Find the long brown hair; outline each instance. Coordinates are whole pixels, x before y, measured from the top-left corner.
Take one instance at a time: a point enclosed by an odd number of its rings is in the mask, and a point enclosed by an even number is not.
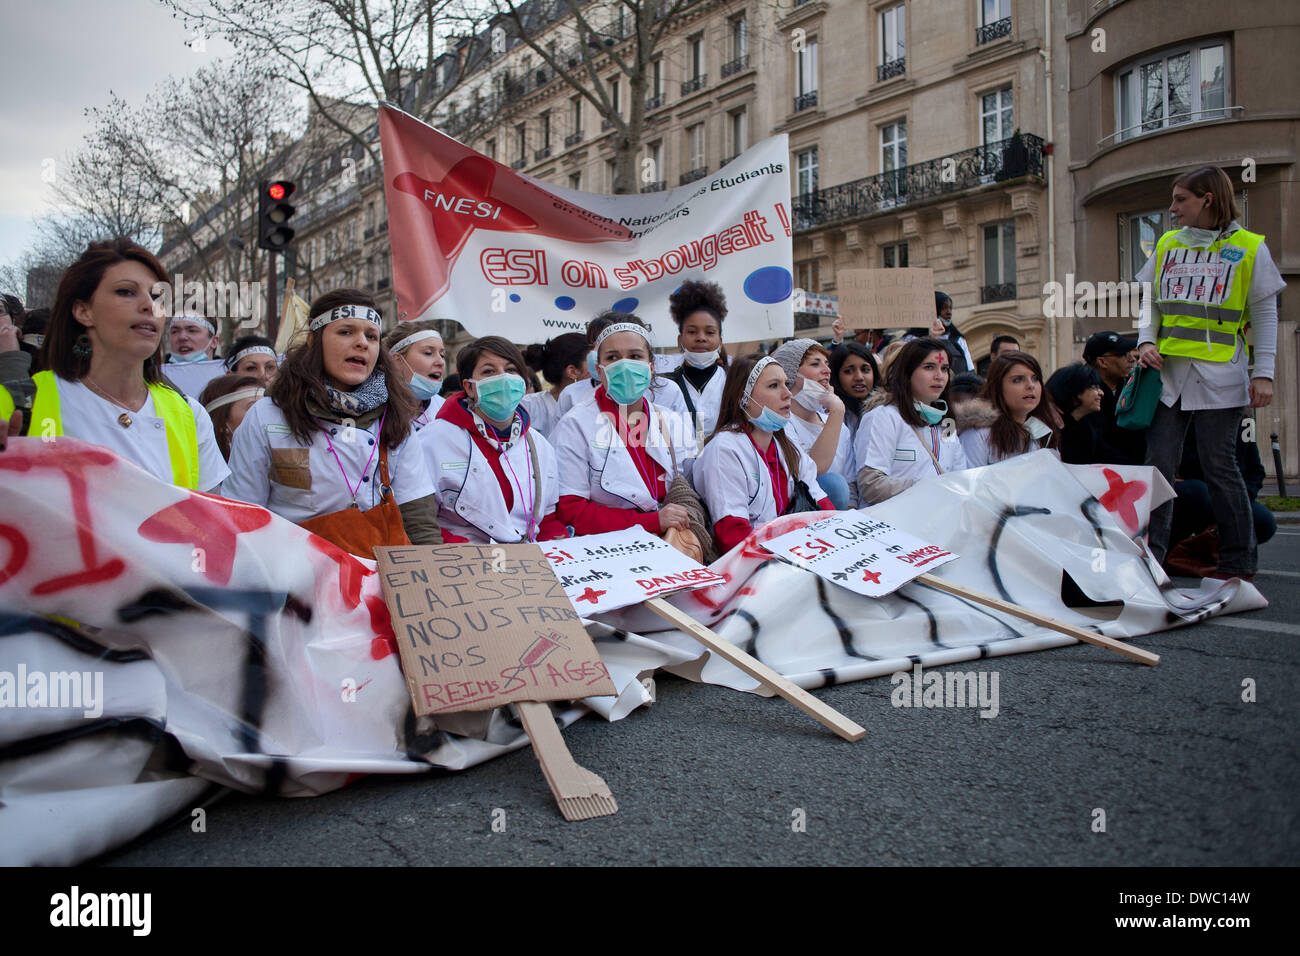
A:
[[[159,282],[170,286],[170,276],[161,261],[146,248],[123,236],[109,240],[92,242],[77,260],[64,273],[60,279],[41,352],[44,366],[63,379],[75,381],[86,375],[90,369],[91,357],[74,354],[73,345],[87,329],[73,316],[74,305],[90,302],[109,267],[128,261],[138,262],[154,273]],[[175,387],[161,373],[166,334],[160,336],[158,347],[152,355],[143,361],[142,371],[145,382]],[[163,318],[157,317],[160,327],[164,326]]]
[[[323,361],[322,328],[308,333],[307,338],[288,352],[266,394],[280,410],[295,439],[305,445],[311,444],[314,434],[321,426],[308,410],[307,400],[309,396],[322,408],[330,407]],[[397,371],[391,355],[380,342],[376,368],[383,372],[388,390],[387,410],[381,432],[381,441],[391,451],[408,437],[412,420],[421,407]],[[359,305],[379,311],[376,300],[366,292],[355,289],[338,289],[319,296],[312,304],[309,314],[310,320],[344,305]]]
[[[728,367],[720,401],[719,412],[715,429],[705,441],[705,445],[723,431],[737,432],[748,435],[752,427],[742,406],[743,392],[749,376],[755,365],[763,356],[759,354],[753,354],[734,359]],[[782,429],[773,435],[786,462],[788,476],[797,480],[799,476],[799,451]]]
[[[1016,365],[1028,367],[1038,378],[1040,383],[1040,398],[1036,407],[1030,412],[1030,416],[1037,418],[1053,430],[1046,447],[1055,447],[1058,442],[1058,431],[1053,423],[1050,409],[1048,392],[1040,366],[1036,359],[1023,351],[1006,352],[992,360],[981,397],[990,402],[999,413],[996,420],[990,429],[989,443],[1001,459],[1027,452],[1033,442],[1026,430],[1014,421],[1006,404],[1003,389],[1003,382]]]
[[[927,427],[928,424],[915,409],[910,379],[912,375],[930,353],[938,352],[946,356],[950,355],[943,342],[934,338],[925,337],[912,340],[906,343],[889,365],[885,386],[889,396],[888,403],[895,406],[904,422],[913,427]],[[948,403],[952,378],[950,368],[947,383],[938,399]]]
[[[1184,174],[1175,179],[1171,187],[1180,187],[1187,190],[1197,197],[1212,196],[1212,209],[1216,218],[1212,228],[1220,231],[1227,228],[1240,214],[1235,202],[1232,181],[1224,170],[1216,166],[1205,166]]]

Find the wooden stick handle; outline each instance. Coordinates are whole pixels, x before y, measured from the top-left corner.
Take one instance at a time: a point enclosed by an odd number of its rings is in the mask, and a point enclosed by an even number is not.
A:
[[[1004,612],[1018,618],[1032,622],[1075,638],[1081,641],[1113,651],[1141,663],[1153,666],[1159,663],[1159,656],[1153,653],[1019,606],[957,584],[927,572],[915,580],[945,592]]]
[[[783,676],[726,640],[676,607],[661,598],[650,598],[644,604],[652,611],[690,635],[705,646],[833,731],[845,740],[854,741],[862,739],[867,732],[863,728]]]

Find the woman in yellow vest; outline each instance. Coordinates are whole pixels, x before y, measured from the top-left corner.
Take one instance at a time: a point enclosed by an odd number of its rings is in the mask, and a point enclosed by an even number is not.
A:
[[[1209,165],[1175,179],[1170,213],[1179,228],[1161,235],[1153,255],[1135,278],[1151,285],[1144,296],[1139,338],[1139,363],[1161,372],[1162,392],[1148,433],[1146,464],[1157,466],[1172,485],[1181,456],[1187,429],[1195,428],[1198,456],[1211,492],[1221,543],[1218,568],[1210,577],[1253,579],[1258,559],[1250,502],[1236,461],[1235,442],[1244,407],[1266,407],[1272,400],[1277,334],[1277,294],[1285,285],[1262,237],[1239,226],[1231,181],[1223,170]],[[1167,551],[1174,503],[1168,502],[1153,513],[1149,535],[1152,552],[1162,562]],[[1250,371],[1245,327],[1251,328],[1254,366]]]
[[[64,435],[104,446],[161,479],[190,489],[208,491],[218,488],[229,472],[217,443],[207,411],[170,385],[161,374],[166,318],[155,311],[155,299],[170,282],[166,269],[150,251],[126,238],[92,243],[60,280],[44,345],[47,369],[32,377],[37,389],[25,425],[27,435],[52,438]],[[0,412],[7,418],[14,397],[0,388]]]

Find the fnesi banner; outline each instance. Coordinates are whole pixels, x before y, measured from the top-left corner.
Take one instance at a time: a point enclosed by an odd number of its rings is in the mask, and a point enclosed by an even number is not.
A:
[[[668,296],[688,277],[720,283],[730,305],[722,337],[732,343],[793,335],[791,226],[787,138],[783,135],[763,140],[712,175],[674,189],[630,195],[601,195],[562,189],[527,178],[389,105],[380,105],[379,123],[398,315],[399,319],[453,318],[474,335],[496,334],[524,344],[579,330],[598,312],[610,308],[636,313],[651,326],[652,344],[666,348],[676,342],[676,329],[668,316]]]
[[[796,531],[762,542],[762,547],[774,554],[833,582],[865,596],[878,597],[891,593],[913,579],[957,558],[955,554],[938,545],[929,544],[882,521],[852,511],[836,513]]]

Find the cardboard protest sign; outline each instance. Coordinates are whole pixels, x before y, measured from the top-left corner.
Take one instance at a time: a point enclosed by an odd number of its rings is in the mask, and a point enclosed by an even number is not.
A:
[[[725,583],[725,578],[699,564],[657,536],[638,528],[549,542],[545,554],[562,586],[581,615],[615,610],[673,592]]]
[[[407,683],[417,715],[486,710],[516,701],[565,700],[615,694],[615,689],[594,646],[540,548],[535,544],[461,545],[375,548],[377,567]]]
[[[774,554],[837,584],[868,597],[880,597],[895,591],[911,580],[959,557],[940,546],[926,543],[884,522],[868,517],[860,512],[840,512],[793,532],[762,542],[763,547]]]
[[[398,317],[403,321],[455,317],[474,335],[498,334],[518,342],[541,341],[567,331],[583,332],[591,315],[611,308],[644,316],[653,346],[674,347],[679,330],[666,318],[668,296],[687,278],[712,280],[727,288],[731,311],[722,331],[726,343],[783,338],[793,334],[792,237],[788,140],[784,134],[763,140],[711,175],[677,188],[614,196],[569,190],[526,177],[388,104],[380,104],[379,125]]]
[[[933,270],[925,268],[883,268],[879,269],[848,269],[838,271],[836,277],[839,315],[849,329],[930,327],[935,317]]]

